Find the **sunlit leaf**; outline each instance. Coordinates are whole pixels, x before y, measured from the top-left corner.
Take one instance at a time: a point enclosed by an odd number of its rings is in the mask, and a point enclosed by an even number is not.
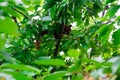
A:
[[[105,0],[105,5],[106,5],[115,1],[117,0]]]
[[[43,0],[32,0],[32,4],[36,5],[40,5],[41,4],[42,6]]]
[[[107,18],[109,18],[113,17],[120,7],[120,5],[114,5],[116,6],[111,7],[107,12],[105,16]]]
[[[112,30],[113,30],[113,23],[109,24],[106,24],[100,27],[93,36],[92,38],[96,36],[98,33],[99,36],[100,41],[101,40],[102,45],[105,44],[105,43],[108,39]]]
[[[1,34],[0,36],[0,49],[4,48],[5,40],[2,36]]]
[[[22,0],[23,3],[27,5],[30,5],[31,4],[31,0]]]
[[[65,62],[63,60],[59,59],[51,59],[41,58],[32,62],[38,65],[45,65],[58,66],[65,66]]]
[[[74,49],[70,49],[70,51],[69,49],[67,53],[68,55],[69,56],[75,58],[79,57],[80,53],[80,51]]]
[[[102,45],[105,44],[105,43],[108,39],[112,30],[113,30],[113,24],[108,24],[110,25],[100,26],[104,28],[100,31],[100,33],[99,37],[101,38]]]
[[[21,14],[20,14],[14,10],[14,9],[9,6],[5,6],[7,7],[2,7],[2,10],[8,14],[11,14],[9,15],[14,16],[20,19],[21,19]]]
[[[119,39],[120,35],[120,29],[118,29],[118,30],[114,32],[112,36],[113,40],[112,40],[114,45],[120,45],[120,37]]]
[[[84,75],[78,74],[71,80],[83,80],[84,77],[82,76]]]
[[[15,8],[16,10],[18,10],[18,11],[16,11],[17,13],[21,13],[27,16],[28,16],[28,12],[24,6],[21,5],[18,5],[12,8]],[[19,11],[19,12],[18,12]]]
[[[53,6],[50,10],[50,14],[51,18],[54,18],[56,15],[56,8],[57,10],[56,6],[57,5]]]
[[[44,80],[61,80],[63,76],[66,76],[64,75],[68,73],[65,71],[57,71],[59,72],[55,72],[45,77]]]
[[[40,70],[34,67],[28,65],[24,65],[16,64],[4,63],[6,64],[2,64],[1,67],[2,68],[9,68],[7,69],[11,68],[9,69],[20,70],[26,70],[34,72],[38,74],[40,73]]]
[[[15,36],[17,33],[18,35],[18,28],[16,24],[11,20],[13,19],[7,18],[3,19],[0,19],[0,32],[3,33],[4,33]]]
[[[107,74],[112,73],[112,68],[110,67],[106,67],[108,68],[104,68],[103,72],[106,74],[107,72]]]
[[[81,63],[82,65],[82,61],[80,60],[76,60],[77,61],[73,64],[75,65],[73,65],[66,71],[71,72],[75,72],[76,70],[76,72],[81,70],[82,68]]]

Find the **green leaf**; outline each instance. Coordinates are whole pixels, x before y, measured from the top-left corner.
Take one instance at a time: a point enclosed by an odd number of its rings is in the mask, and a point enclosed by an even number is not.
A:
[[[16,5],[15,7],[12,7],[19,11],[23,13],[23,14],[27,16],[28,14],[29,16],[28,12],[24,6],[20,5]],[[17,11],[17,13],[18,13],[18,12]]]
[[[78,74],[71,80],[83,80],[84,77],[82,76],[84,75]]]
[[[102,26],[100,26],[100,27],[92,37],[92,38],[96,36],[98,34],[99,34],[99,38],[103,46],[108,39],[110,34],[113,29],[113,23],[110,24],[106,24]]]
[[[101,40],[102,45],[105,44],[105,43],[108,39],[112,30],[113,30],[113,24],[109,24],[109,25],[100,26],[103,27],[100,32],[99,38],[100,36]]]
[[[7,80],[14,80],[12,79],[19,80],[31,80],[33,79],[26,77],[28,76],[25,76],[19,72],[16,72],[12,70],[0,70],[0,77],[6,78],[4,79]]]
[[[17,34],[18,34],[18,29],[17,25],[13,22],[11,18],[3,18],[5,19],[0,19],[0,32],[3,33],[4,33],[14,36]]]
[[[106,5],[115,1],[117,0],[105,0],[105,5]]]
[[[4,48],[5,41],[0,39],[0,49]]]
[[[9,6],[5,6],[7,7],[2,7],[2,9],[5,13],[16,17],[20,19],[21,19],[21,15],[22,14],[18,13]]]
[[[16,70],[26,70],[34,72],[37,74],[41,73],[40,72],[40,70],[34,67],[27,65],[16,64],[4,63],[6,64],[2,64],[0,67],[3,68],[8,68]]]
[[[0,49],[4,48],[5,40],[1,34],[0,37]]]
[[[29,11],[34,11],[34,7],[35,6],[31,5],[27,7],[26,10]]]
[[[102,10],[103,6],[101,0],[95,0],[96,3]]]
[[[31,0],[22,0],[23,3],[27,5],[30,5],[31,4]]]
[[[73,65],[66,71],[70,72],[74,72],[77,71],[75,72],[80,71],[82,70],[81,63],[82,65],[82,61],[80,60],[76,60],[74,64],[75,65]]]
[[[113,17],[120,7],[120,5],[116,5],[112,7],[107,11],[107,12],[105,16],[105,18],[109,18]]]
[[[33,61],[33,63],[40,65],[45,65],[58,66],[65,66],[65,62],[63,60],[59,59],[52,59],[46,58],[48,59],[41,57],[37,60]]]
[[[69,56],[75,58],[79,57],[80,53],[80,51],[73,49],[69,49],[67,53],[68,55]]]
[[[120,19],[117,21],[117,25],[120,26]]]
[[[57,9],[55,4],[52,8],[51,6],[49,13],[50,11],[50,16],[51,18],[55,18],[56,14],[56,11]]]
[[[114,32],[112,36],[113,40],[112,40],[114,45],[120,45],[120,29],[118,29],[118,30]]]
[[[104,67],[103,73],[108,73],[106,74],[112,73],[112,69],[109,67],[105,68]]]
[[[28,71],[22,71],[21,73],[29,77],[32,77],[36,75],[34,72]]]
[[[32,4],[35,5],[40,5],[41,4],[42,6],[42,0],[32,0]]]
[[[0,2],[3,2],[5,0],[0,0]]]
[[[44,80],[61,80],[63,76],[66,76],[64,75],[68,73],[65,71],[57,71],[59,72],[55,72],[45,77]]]

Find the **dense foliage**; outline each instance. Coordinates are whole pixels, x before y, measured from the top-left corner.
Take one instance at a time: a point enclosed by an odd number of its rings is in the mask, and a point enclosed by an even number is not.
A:
[[[120,80],[120,26],[120,21],[119,8],[120,10],[119,0],[0,0],[0,80]]]

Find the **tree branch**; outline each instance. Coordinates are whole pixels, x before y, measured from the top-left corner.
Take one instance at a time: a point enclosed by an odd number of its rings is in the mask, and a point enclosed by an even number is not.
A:
[[[54,57],[57,56],[60,44],[62,37],[63,29],[64,25],[63,27],[64,23],[63,21],[62,24],[62,25],[60,29],[59,38],[57,39],[56,40],[55,50],[53,55]]]

